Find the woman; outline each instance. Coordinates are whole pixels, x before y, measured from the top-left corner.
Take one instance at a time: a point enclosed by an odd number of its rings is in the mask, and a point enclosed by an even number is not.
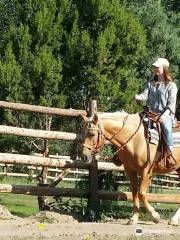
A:
[[[166,143],[169,148],[169,151],[172,152],[173,146],[173,141],[172,132],[173,122],[175,117],[175,113],[177,94],[177,88],[176,84],[172,81],[172,78],[169,69],[169,63],[167,59],[163,58],[159,58],[152,64],[154,67],[154,76],[153,80],[147,83],[147,86],[143,92],[138,95],[135,96],[136,100],[146,100],[147,102],[148,107],[149,105],[151,111],[161,114],[159,120],[162,126],[163,132],[165,137]]]

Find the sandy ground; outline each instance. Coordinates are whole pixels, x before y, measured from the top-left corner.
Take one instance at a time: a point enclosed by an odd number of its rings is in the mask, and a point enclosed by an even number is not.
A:
[[[48,239],[55,240],[53,239],[72,240],[122,240],[145,239],[147,240],[152,239],[159,240],[161,239],[176,240],[180,239],[180,226],[169,226],[167,221],[163,220],[162,219],[160,223],[156,224],[152,222],[140,222],[139,224],[131,226],[126,225],[127,219],[105,222],[107,223],[90,223],[78,222],[73,216],[69,215],[52,212],[40,212],[35,216],[27,218],[21,218],[11,215],[5,207],[0,207],[0,239],[4,240],[23,239],[23,240],[27,239]],[[142,229],[142,234],[137,234],[137,228]]]

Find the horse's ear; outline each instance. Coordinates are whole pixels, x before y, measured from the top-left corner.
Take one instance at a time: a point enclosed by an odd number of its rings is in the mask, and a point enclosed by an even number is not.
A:
[[[81,119],[85,122],[87,122],[88,118],[85,116],[81,114],[80,115]]]
[[[96,125],[98,121],[98,115],[95,113],[93,117],[93,120],[92,121],[94,125]]]

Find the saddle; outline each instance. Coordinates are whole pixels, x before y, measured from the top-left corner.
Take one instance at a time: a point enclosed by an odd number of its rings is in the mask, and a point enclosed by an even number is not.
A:
[[[160,158],[157,162],[162,166],[162,164],[165,168],[173,171],[175,169],[176,165],[176,161],[171,152],[166,142],[166,140],[162,129],[159,120],[161,115],[148,110],[149,111],[145,110],[142,114],[142,115],[144,118],[144,119],[143,123],[146,131],[145,130],[146,140],[149,144],[150,142],[150,133],[153,129],[157,131],[158,133],[158,150],[161,154],[160,153]],[[180,131],[180,121],[177,121],[175,126],[173,128],[173,132]]]

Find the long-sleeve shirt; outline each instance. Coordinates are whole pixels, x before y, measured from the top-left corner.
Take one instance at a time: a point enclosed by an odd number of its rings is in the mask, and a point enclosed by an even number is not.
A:
[[[175,83],[174,82],[170,82],[166,84],[165,82],[158,82],[150,81],[152,82],[148,82],[146,87],[143,92],[138,95],[142,98],[142,100],[147,100],[147,104],[150,108],[150,110],[158,113],[162,113],[165,109],[169,109],[171,113],[171,114],[175,114],[176,105],[177,93],[177,87]]]

